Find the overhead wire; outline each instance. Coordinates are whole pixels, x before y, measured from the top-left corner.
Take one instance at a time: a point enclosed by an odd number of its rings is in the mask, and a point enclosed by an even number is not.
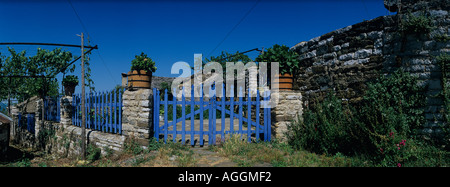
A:
[[[92,42],[92,38],[89,33],[85,25],[70,0],[67,0],[69,4],[73,10],[84,31],[86,32],[88,36],[88,40],[91,40]],[[99,50],[96,50],[98,55],[100,59],[100,60],[107,71],[109,75],[115,83],[117,86],[118,82],[117,81],[112,74],[105,62],[103,58],[100,54]]]
[[[232,28],[218,44],[207,56],[204,57],[208,57],[213,53],[214,53],[217,48],[227,39],[230,35],[243,21],[252,11],[257,5],[260,1],[261,0],[257,0],[253,5],[239,21],[239,22],[232,27]]]

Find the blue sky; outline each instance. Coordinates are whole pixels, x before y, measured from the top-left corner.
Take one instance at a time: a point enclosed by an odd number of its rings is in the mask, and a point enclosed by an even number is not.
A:
[[[178,61],[184,61],[193,65],[194,53],[202,53],[204,58],[209,54],[216,56],[222,51],[226,51],[230,53],[263,47],[268,48],[275,44],[283,44],[290,47],[302,41],[306,41],[334,30],[366,20],[389,14],[383,5],[383,0],[356,0],[332,1],[308,0],[304,1],[246,0],[242,1],[230,0],[208,1],[204,0],[184,1],[180,0],[164,1],[153,1],[137,0],[133,1],[109,0],[71,0],[74,10],[67,0],[58,1],[54,0],[22,1],[0,0],[0,42],[40,42],[74,44],[80,44],[80,39],[76,34],[83,33],[90,35],[90,45],[98,45],[99,49],[93,52],[91,56],[92,77],[95,83],[96,91],[111,90],[116,85],[121,83],[121,73],[129,71],[133,57],[143,52],[154,60],[158,69],[153,75],[175,77],[179,74],[170,74],[172,64]],[[27,50],[31,56],[35,53],[37,46],[11,46],[18,50]],[[80,50],[76,48],[63,48],[77,55],[81,55]],[[7,46],[0,46],[0,50],[3,54],[7,53]],[[254,59],[259,53],[250,51],[249,56]],[[78,67],[74,73],[79,76],[81,71]],[[81,20],[81,23],[77,17],[76,12]],[[81,91],[78,86],[76,92]]]

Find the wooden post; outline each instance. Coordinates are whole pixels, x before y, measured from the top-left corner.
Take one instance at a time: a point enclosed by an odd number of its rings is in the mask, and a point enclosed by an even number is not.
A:
[[[81,95],[81,109],[82,113],[81,132],[81,142],[82,140],[81,147],[81,155],[83,160],[87,159],[86,158],[86,139],[85,134],[86,134],[85,130],[86,120],[85,101],[85,78],[84,59],[84,35],[85,34],[81,33],[81,79],[81,89],[82,87]]]

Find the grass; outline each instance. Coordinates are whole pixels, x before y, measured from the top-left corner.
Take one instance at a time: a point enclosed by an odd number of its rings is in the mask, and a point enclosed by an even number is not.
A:
[[[270,142],[249,143],[236,135],[215,146],[210,146],[201,150],[208,151],[208,154],[202,154],[195,148],[177,143],[169,143],[165,144],[155,141],[149,144],[153,147],[141,150],[135,147],[115,154],[108,153],[98,157],[98,150],[92,147],[92,155],[95,155],[95,159],[81,160],[77,158],[69,158],[57,155],[44,154],[40,153],[27,153],[22,156],[8,162],[4,162],[0,163],[0,167],[188,167],[207,166],[207,162],[208,158],[214,157],[223,161],[229,161],[234,162],[237,167],[252,167],[256,166],[263,167],[267,166],[280,167],[365,167],[380,166],[363,156],[346,156],[340,153],[332,155],[328,154],[317,154],[309,151],[295,149],[286,143],[278,142],[276,139]],[[438,154],[418,160],[411,164],[406,166],[418,166],[435,165],[434,162],[440,162],[450,155],[437,152]],[[440,166],[448,166],[445,160]],[[427,154],[433,151],[426,149]],[[130,145],[136,145],[132,141]],[[211,163],[210,167],[215,167]]]
[[[189,146],[178,143],[169,143],[165,144],[158,142],[152,142],[153,149],[139,149],[131,142],[128,148],[134,147],[131,149],[125,149],[123,152],[114,154],[108,153],[100,156],[97,148],[91,148],[94,159],[89,159],[84,161],[77,158],[69,158],[59,155],[41,154],[37,154],[32,157],[23,157],[7,163],[0,163],[0,167],[197,167],[209,157],[216,157],[226,161],[231,161],[240,167],[264,166],[285,167],[335,167],[358,166],[364,166],[363,162],[354,158],[350,158],[340,155],[319,155],[306,151],[296,151],[286,144],[275,141],[271,142],[249,143],[240,139],[240,136],[233,136],[226,141],[221,143],[216,146],[210,146],[205,149],[213,153],[202,155]]]
[[[275,140],[271,142],[249,143],[238,136],[233,136],[222,144],[214,147],[212,149],[222,156],[227,157],[238,164],[238,166],[248,167],[258,165],[256,164],[268,163],[276,167],[338,167],[361,166],[368,166],[368,163],[359,158],[354,158],[346,157],[341,154],[331,155],[317,155],[317,154],[302,150],[295,150],[285,143],[281,143]]]

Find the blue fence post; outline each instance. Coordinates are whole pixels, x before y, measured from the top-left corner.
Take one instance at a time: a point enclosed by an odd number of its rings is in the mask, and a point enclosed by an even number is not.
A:
[[[221,141],[224,141],[225,136],[224,131],[225,133],[225,115],[226,117],[225,112],[226,114],[225,109],[225,98],[226,100],[225,86],[223,82],[222,87],[222,99],[221,106],[222,104],[221,109]]]
[[[209,95],[208,100],[209,98],[208,113],[208,144],[211,145],[212,143],[212,118],[213,120],[212,116],[213,104],[214,101],[212,95],[211,97],[212,91],[211,87],[213,86],[209,87]]]
[[[164,100],[164,112],[165,110],[164,115],[164,142],[167,143],[168,131],[168,96],[167,89],[165,89]]]
[[[186,143],[185,142],[185,115],[185,92],[186,90],[184,86],[182,89],[182,144]]]
[[[107,132],[108,131],[108,127],[107,114],[108,113],[107,110],[107,92],[103,91],[101,95],[102,95],[102,104],[101,102],[102,108],[102,127],[103,125],[102,130],[103,132]]]
[[[72,123],[73,122],[76,127],[77,125],[78,112],[77,110],[78,104],[77,100],[78,98],[76,94],[73,94],[73,104],[74,102],[73,111],[73,119]]]
[[[87,126],[88,126],[87,128],[91,129],[93,124],[92,125],[91,117],[90,112],[91,114],[91,106],[92,100],[91,96],[92,94],[90,91],[88,94],[87,92],[86,100],[87,98],[86,107],[86,114]]]
[[[204,109],[203,92],[203,82],[200,86],[200,100],[199,98],[200,104],[200,119],[199,117],[200,122],[199,133],[199,138],[200,144],[202,147],[203,143],[203,122],[204,114],[203,116]]]
[[[100,96],[99,92],[95,92],[95,101],[96,99],[95,108],[95,120],[96,128],[95,126],[96,130],[102,131],[101,130],[100,120],[99,111]]]
[[[75,121],[74,118],[75,114],[74,116],[75,111],[74,107],[75,109],[75,99],[76,99],[73,93],[72,95],[72,113],[73,111],[72,116],[72,123],[76,122]]]
[[[72,122],[76,127],[77,125],[78,111],[77,110],[78,104],[77,99],[77,95],[75,94],[73,94],[73,105],[74,103],[73,110],[73,120]]]
[[[240,87],[239,96],[238,94],[239,100],[239,116],[238,114],[239,120],[238,119],[239,123],[239,133],[241,134],[241,138],[242,138],[243,130],[243,96],[242,98],[243,94],[243,89],[244,88]]]
[[[191,87],[191,104],[190,102],[191,110],[191,129],[190,142],[192,147],[194,144],[194,133],[195,127],[194,129],[195,124],[194,126],[195,117],[194,112],[195,114],[195,105],[194,88],[195,88],[193,84]]]
[[[248,88],[247,101],[247,132],[248,142],[251,142],[251,121],[252,123],[251,118],[251,100],[250,87]]]
[[[268,126],[266,127],[268,127],[267,131],[268,135],[268,141],[271,141],[271,109],[270,102],[269,102],[268,113],[268,118],[267,116],[268,122]],[[271,96],[271,92],[269,90],[268,93],[268,99],[267,97],[268,101],[271,101],[270,100]]]
[[[110,98],[111,100],[110,96],[110,92],[106,91],[106,101],[105,99],[106,108],[107,126],[107,131],[105,132],[111,132],[112,127],[111,124],[111,119],[110,119],[111,117]]]
[[[153,126],[154,130],[154,137],[155,137],[157,142],[159,142],[159,120],[160,110],[159,112],[160,104],[160,100],[159,95],[160,93],[158,89],[154,88],[153,87],[154,93],[153,91],[154,95],[154,119],[155,121]]]
[[[114,133],[117,133],[117,94],[115,90],[113,90],[113,103],[114,119]]]
[[[173,142],[176,142],[177,130],[177,122],[176,118],[177,120],[176,102],[177,102],[176,95],[177,95],[176,93],[176,89],[174,89],[172,93],[173,95],[173,122],[172,120],[173,126],[172,125],[173,129]]]
[[[255,118],[256,122],[255,127],[256,137],[256,141],[259,142],[260,136],[259,132],[260,128],[260,116],[259,118],[260,114],[260,100],[259,89],[257,89],[256,104],[255,103],[256,107]]]
[[[231,89],[230,94],[231,92],[230,103],[230,138],[234,133],[234,85],[231,85]]]
[[[264,119],[263,117],[264,121],[264,125],[263,129],[264,137],[264,141],[267,141],[267,116],[268,118],[267,111],[267,91],[264,91],[263,97],[264,105],[264,115],[263,113]]]
[[[119,125],[118,130],[119,134],[122,134],[122,106],[123,108],[122,94],[125,90],[123,88],[119,94]]]
[[[214,93],[212,103],[212,132],[213,138],[212,136],[212,141],[215,146],[216,142],[216,133],[217,135],[216,127],[217,105],[217,89],[214,82],[213,86],[214,90]]]

